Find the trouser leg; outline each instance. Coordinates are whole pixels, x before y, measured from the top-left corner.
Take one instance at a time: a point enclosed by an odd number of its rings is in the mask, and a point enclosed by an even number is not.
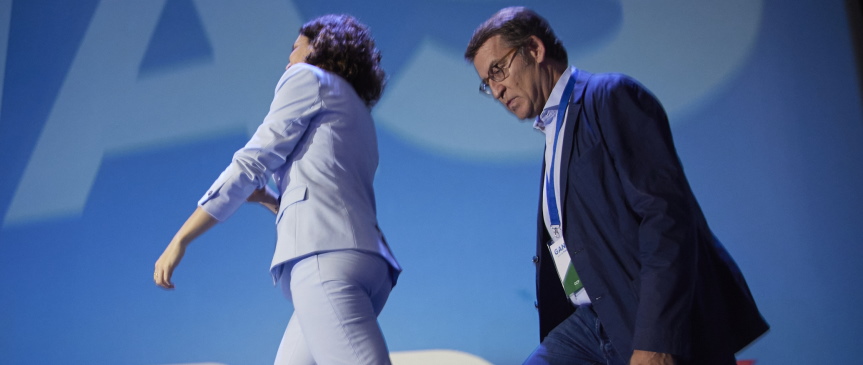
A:
[[[617,365],[626,363],[615,352],[603,330],[597,316],[589,306],[583,306],[576,309],[574,313],[552,330],[535,350],[525,361],[524,365]]]
[[[377,255],[360,251],[347,250],[324,253],[303,259],[293,267],[290,286],[297,321],[309,352],[318,365],[341,364],[390,364],[389,355],[383,335],[377,321],[377,316],[383,308],[392,287],[388,264]]]
[[[304,338],[299,322],[296,317],[296,315],[292,315],[282,339],[276,355],[275,365],[315,365],[315,361],[312,357]]]

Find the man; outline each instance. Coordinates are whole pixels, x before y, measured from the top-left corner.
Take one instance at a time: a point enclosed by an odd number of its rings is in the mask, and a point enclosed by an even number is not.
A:
[[[464,54],[482,79],[480,90],[496,99],[519,119],[536,118],[535,126],[547,136],[538,218],[537,265],[537,303],[540,320],[540,344],[525,364],[735,364],[734,354],[769,329],[759,312],[739,269],[710,230],[685,177],[672,140],[666,113],[653,95],[633,79],[617,74],[591,74],[568,65],[567,52],[544,18],[525,8],[516,7],[501,10],[477,28]]]

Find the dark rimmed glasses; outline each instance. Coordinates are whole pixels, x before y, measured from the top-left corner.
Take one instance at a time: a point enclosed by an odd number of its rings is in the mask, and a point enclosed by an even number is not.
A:
[[[514,48],[490,66],[488,73],[488,77],[482,80],[478,91],[485,95],[492,96],[493,93],[489,84],[490,81],[501,82],[509,76],[508,71],[515,57],[516,51],[520,48]],[[512,56],[506,66],[502,66],[502,61],[511,55]]]

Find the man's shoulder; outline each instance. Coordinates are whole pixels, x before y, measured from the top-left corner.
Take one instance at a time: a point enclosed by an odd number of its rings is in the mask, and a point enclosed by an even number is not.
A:
[[[591,74],[587,85],[594,88],[599,88],[608,90],[612,90],[621,87],[636,86],[640,87],[640,83],[634,78],[626,74],[620,73],[609,72],[607,73],[595,73]]]
[[[639,93],[648,89],[640,83],[640,82],[631,76],[621,73],[607,72],[609,73],[599,73],[589,74],[586,86],[586,96],[589,98],[599,98],[601,99],[633,93]]]

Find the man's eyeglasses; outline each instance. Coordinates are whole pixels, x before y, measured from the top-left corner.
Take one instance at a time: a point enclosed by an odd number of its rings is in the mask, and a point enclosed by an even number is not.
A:
[[[514,48],[489,67],[488,77],[482,80],[478,90],[485,95],[492,96],[493,93],[489,85],[489,81],[501,82],[509,76],[508,71],[515,57],[516,53],[515,52],[520,48]],[[505,59],[511,55],[513,55],[505,67],[501,65],[504,59]]]

